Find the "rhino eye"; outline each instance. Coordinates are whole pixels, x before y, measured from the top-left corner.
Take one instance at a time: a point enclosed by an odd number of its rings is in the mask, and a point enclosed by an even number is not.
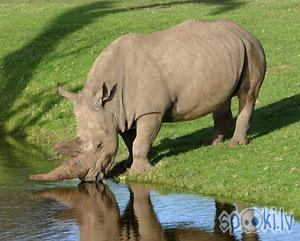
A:
[[[96,145],[96,147],[97,149],[101,149],[102,145],[102,143],[100,143]]]

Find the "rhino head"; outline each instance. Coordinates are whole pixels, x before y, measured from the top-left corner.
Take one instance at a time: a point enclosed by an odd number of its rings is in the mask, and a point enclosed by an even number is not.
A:
[[[76,138],[73,140],[58,144],[53,147],[61,154],[70,157],[62,165],[46,174],[39,174],[30,176],[30,180],[40,180],[49,181],[71,179],[78,178],[83,181],[90,182],[100,182],[113,163],[118,147],[118,135],[117,122],[115,121],[114,114],[105,107],[106,103],[110,101],[115,92],[116,86],[112,87],[110,91],[104,83],[98,92],[94,93],[91,91],[83,91],[77,94],[65,90],[60,86],[57,87],[58,93],[62,96],[67,98],[73,103],[77,124]]]

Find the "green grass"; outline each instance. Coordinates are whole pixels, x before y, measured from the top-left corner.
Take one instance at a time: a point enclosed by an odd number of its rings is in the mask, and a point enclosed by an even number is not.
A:
[[[232,0],[174,1],[145,0],[127,1],[48,1],[1,1],[0,2],[0,66],[0,132],[25,137],[30,142],[51,143],[74,135],[75,123],[71,104],[55,95],[55,84],[60,81],[67,89],[78,90],[84,85],[86,76],[96,56],[111,42],[117,37],[129,32],[149,33],[171,26],[190,18],[217,19],[231,19],[243,26],[255,35],[261,42],[265,49],[268,63],[267,73],[253,117],[253,124],[249,134],[253,141],[250,145],[231,149],[225,144],[209,147],[200,147],[201,141],[209,137],[212,126],[212,121],[210,116],[194,121],[164,125],[154,145],[152,158],[157,165],[153,170],[140,176],[127,179],[184,187],[189,190],[231,201],[243,201],[256,204],[281,206],[300,215],[300,77],[300,14],[300,4],[298,0],[237,1]],[[126,159],[126,151],[122,143],[117,160]],[[233,110],[236,114],[236,102]]]

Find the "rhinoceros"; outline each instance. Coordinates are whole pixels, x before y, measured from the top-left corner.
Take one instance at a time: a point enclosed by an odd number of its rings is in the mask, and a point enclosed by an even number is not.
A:
[[[148,155],[153,142],[159,131],[163,122],[173,122],[191,120],[212,113],[214,124],[214,129],[209,144],[216,144],[222,141],[225,133],[234,123],[231,110],[231,100],[233,96],[237,96],[239,103],[239,111],[233,136],[229,143],[233,146],[247,144],[248,140],[246,135],[256,100],[265,75],[266,63],[264,51],[259,41],[240,26],[229,20],[189,20],[178,25],[161,31],[145,35],[141,34],[130,33],[115,40],[97,57],[87,77],[87,81],[81,92],[77,93],[69,92],[58,85],[58,93],[73,102],[77,123],[77,132],[74,140],[56,145],[56,149],[70,158],[57,168],[46,174],[31,175],[31,180],[58,180],[78,178],[83,181],[92,182],[100,182],[113,164],[118,148],[118,133],[122,137],[129,151],[129,159],[133,159],[128,173],[136,174],[144,171],[151,167]]]

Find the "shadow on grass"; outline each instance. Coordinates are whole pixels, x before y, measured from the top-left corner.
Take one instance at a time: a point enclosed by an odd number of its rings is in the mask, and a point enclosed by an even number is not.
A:
[[[5,122],[16,113],[11,110],[16,101],[32,79],[34,73],[43,59],[49,55],[62,40],[72,33],[91,23],[96,19],[109,14],[113,14],[136,10],[139,10],[158,7],[169,7],[175,5],[193,3],[203,3],[211,5],[215,5],[218,7],[210,14],[214,15],[226,12],[242,6],[246,3],[235,0],[195,0],[193,1],[174,1],[137,6],[132,6],[124,8],[113,8],[116,2],[112,1],[98,1],[76,7],[55,18],[45,30],[22,48],[10,53],[2,59],[2,74],[4,81],[0,89],[0,105],[1,109],[0,118],[0,133],[5,133]],[[25,128],[36,124],[44,114],[52,109],[54,105],[60,100],[51,96],[46,97],[42,93],[33,96],[23,108],[30,108],[31,104],[36,103],[42,103],[41,111],[35,113],[31,113],[20,120],[18,125],[8,134],[19,133]]]
[[[258,138],[280,129],[297,122],[300,121],[300,94],[297,94],[259,108],[255,110],[253,115],[251,127],[249,134],[252,138]],[[164,138],[159,145],[155,146],[152,151],[153,154],[152,163],[155,164],[163,158],[168,157],[182,153],[188,152],[203,146],[201,140],[205,140],[209,138],[213,130],[213,126],[208,128],[201,129],[189,134],[172,139],[168,138]],[[232,135],[233,129],[230,134]],[[162,152],[166,153],[160,154]]]
[[[222,14],[226,12],[234,10],[241,7],[246,4],[248,3],[248,1],[230,0],[193,0],[189,2],[199,3],[203,3],[211,5],[215,5],[218,6],[217,8],[212,10],[210,13],[210,15],[217,15]]]
[[[253,139],[258,138],[300,121],[300,94],[295,94],[297,95],[290,96],[265,106],[259,108],[254,111],[253,118],[249,135]],[[151,162],[154,165],[164,158],[191,151],[203,147],[203,141],[209,138],[213,130],[213,126],[201,129],[189,134],[172,139],[167,137],[161,140],[159,144],[153,147],[151,151],[152,155]],[[108,176],[109,177],[116,177],[125,172],[128,166],[129,161],[125,160],[116,164]],[[233,133],[233,129],[232,131],[225,136],[227,137],[231,137]]]

